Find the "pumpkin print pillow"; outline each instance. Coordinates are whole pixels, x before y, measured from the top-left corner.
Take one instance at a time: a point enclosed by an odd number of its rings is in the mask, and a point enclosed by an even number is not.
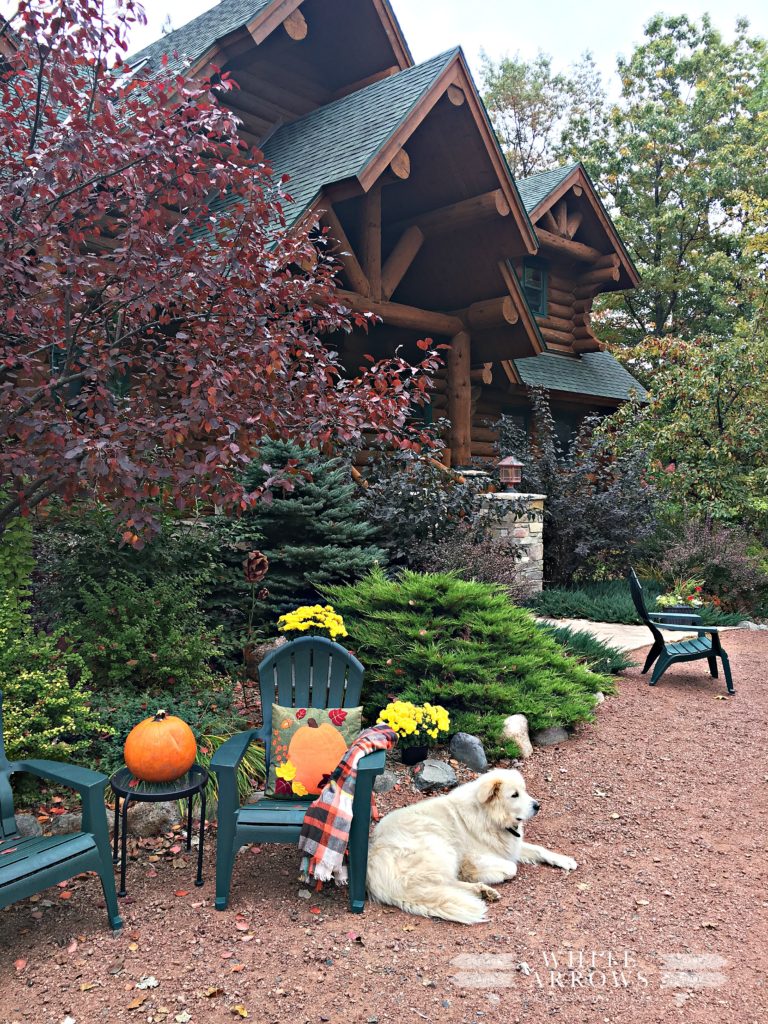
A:
[[[318,795],[350,745],[361,732],[362,707],[342,709],[287,708],[272,704],[272,726],[269,774],[265,791],[265,797],[298,798]]]

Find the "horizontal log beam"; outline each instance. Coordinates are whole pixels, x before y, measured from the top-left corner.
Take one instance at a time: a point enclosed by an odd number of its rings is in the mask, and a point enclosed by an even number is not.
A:
[[[540,227],[537,233],[543,248],[568,256],[579,261],[592,263],[601,258],[604,254],[593,247],[555,234]]]
[[[406,150],[401,148],[394,156],[389,165],[389,169],[396,178],[400,180],[405,180],[409,178],[411,171],[411,164],[410,159]]]
[[[498,458],[499,454],[494,443],[477,440],[473,436],[471,443],[471,454],[473,457],[486,458]]]
[[[620,267],[620,260],[618,255],[614,253],[604,255],[594,263],[593,270],[601,269],[607,267]]]
[[[519,315],[511,297],[507,295],[474,303],[468,307],[465,314],[467,321],[472,328],[480,330],[494,328],[505,324],[510,325],[517,323]]]
[[[472,433],[473,444],[476,441],[490,443],[494,443],[498,441],[499,435],[498,430],[485,426],[481,426],[473,424]]]
[[[558,303],[569,306],[573,304],[575,297],[575,293],[572,287],[565,289],[559,288],[554,285],[550,279],[550,286],[548,289],[548,297]]]
[[[560,303],[549,300],[547,310],[548,316],[552,316],[563,317],[567,319],[573,315],[574,309],[573,303]]]
[[[375,301],[361,294],[340,289],[336,293],[338,300],[355,312],[363,313],[370,312],[380,317],[385,323],[402,328],[433,334],[453,336],[464,330],[464,323],[460,318],[447,314],[386,301]]]
[[[442,230],[452,230],[459,226],[472,223],[481,217],[508,216],[510,212],[510,207],[501,189],[496,189],[461,201],[414,216],[408,220],[396,223],[393,228],[400,231],[411,224],[416,224],[426,233]]]
[[[471,369],[470,374],[470,380],[487,386],[491,384],[493,378],[492,367],[492,363],[486,362],[480,367]]]
[[[573,319],[553,316],[541,317],[536,319],[540,327],[544,327],[570,332],[574,327]]]
[[[604,351],[606,347],[604,343],[593,337],[582,339],[575,339],[572,346],[573,351],[581,354],[587,352]]]
[[[286,17],[282,24],[285,31],[290,38],[295,41],[300,41],[306,38],[308,31],[307,23],[302,13],[297,9]]]
[[[581,276],[575,281],[577,291],[585,287],[595,284],[613,282],[617,282],[620,277],[620,271],[618,267],[606,267],[591,272]]]
[[[551,329],[553,328],[540,327],[540,331],[545,340],[557,342],[568,343],[573,341],[573,337],[572,333]]]
[[[346,85],[335,92],[330,98],[329,103],[339,99],[395,74],[401,70],[399,65],[395,64],[383,70],[374,73],[353,83]]]

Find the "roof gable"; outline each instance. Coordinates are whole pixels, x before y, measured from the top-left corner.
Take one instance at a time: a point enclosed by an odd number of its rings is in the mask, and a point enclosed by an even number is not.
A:
[[[640,276],[618,232],[589,175],[581,162],[576,162],[518,180],[517,185],[527,212],[535,225],[573,185],[580,186],[592,207],[600,225],[620,259],[624,278],[617,288],[636,287],[640,282]]]
[[[516,184],[527,213],[530,215],[580,164],[572,163],[562,167],[558,167],[531,175],[525,178],[516,178]]]

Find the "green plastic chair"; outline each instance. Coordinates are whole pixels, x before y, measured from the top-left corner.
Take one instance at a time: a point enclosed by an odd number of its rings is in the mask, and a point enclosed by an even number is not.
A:
[[[704,626],[700,624],[700,616],[682,613],[648,612],[645,605],[642,587],[634,569],[630,568],[628,575],[630,590],[634,605],[642,621],[651,630],[653,642],[641,674],[646,674],[654,662],[656,662],[648,685],[654,686],[669,667],[674,663],[707,659],[712,678],[718,678],[717,660],[721,660],[728,693],[735,694],[728,656],[722,647],[717,627]],[[695,638],[674,643],[666,643],[655,619],[664,619],[661,624],[665,630],[697,633]],[[670,623],[668,619],[678,619],[678,623]]]
[[[55,761],[41,760],[8,761],[3,742],[2,695],[0,690],[0,909],[85,871],[96,871],[101,881],[110,927],[118,930],[122,925],[117,903],[104,798],[104,791],[109,779],[101,773]],[[83,831],[52,837],[20,837],[16,823],[10,779],[13,774],[23,772],[73,789],[81,795]]]
[[[245,731],[231,738],[216,751],[210,765],[218,780],[218,822],[215,908],[224,911],[228,906],[233,866],[238,849],[246,844],[272,842],[297,844],[305,812],[314,798],[302,799],[263,798],[254,804],[240,806],[236,781],[236,770],[251,742],[260,741],[265,745],[268,772],[273,702],[285,707],[350,708],[359,706],[364,670],[359,661],[339,644],[322,637],[303,637],[277,648],[260,663],[259,672],[263,724],[261,728]],[[349,840],[349,908],[354,913],[363,912],[366,896],[366,879],[373,782],[385,768],[385,751],[376,751],[363,757],[359,763],[353,805],[353,817]]]

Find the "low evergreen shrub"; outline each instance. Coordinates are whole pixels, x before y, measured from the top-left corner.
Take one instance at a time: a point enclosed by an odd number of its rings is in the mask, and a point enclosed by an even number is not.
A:
[[[567,627],[540,626],[544,631],[558,642],[568,654],[584,664],[593,671],[604,674],[616,674],[632,666],[634,662],[627,652],[607,644],[585,630],[574,630]]]
[[[68,647],[62,634],[47,635],[34,629],[27,606],[10,591],[0,595],[0,689],[3,694],[4,741],[9,760],[38,758],[68,761],[81,759],[95,741],[111,739],[112,730],[93,703],[87,689],[90,675],[82,659]]]
[[[130,686],[137,690],[153,687],[198,687],[211,682],[213,674],[210,666],[217,652],[217,645],[204,620],[193,583],[177,578],[159,578],[155,583],[145,583],[135,576],[114,573],[103,584],[93,582],[83,588],[79,596],[81,611],[71,628],[77,648],[92,674],[94,688],[110,692],[117,687]]]
[[[594,673],[563,652],[562,646],[538,626],[528,611],[512,605],[501,587],[461,579],[451,573],[421,574],[405,570],[390,578],[379,568],[354,585],[328,588],[325,596],[343,616],[349,633],[349,644],[366,667],[364,698],[366,719],[372,723],[381,709],[393,698],[443,705],[451,714],[451,732],[466,731],[480,736],[490,757],[517,754],[516,746],[502,739],[503,719],[518,711],[527,715],[531,731],[555,725],[568,726],[593,719],[595,691],[613,692],[611,679]]]

